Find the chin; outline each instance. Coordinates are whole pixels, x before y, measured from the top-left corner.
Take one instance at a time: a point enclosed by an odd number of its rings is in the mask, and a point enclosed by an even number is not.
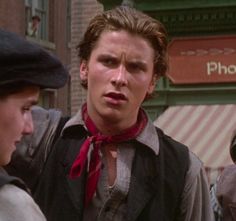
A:
[[[106,111],[101,114],[102,118],[107,121],[113,122],[116,123],[114,122],[119,122],[123,117],[123,113],[122,115],[119,111],[112,109],[107,111]]]
[[[5,166],[10,163],[11,158],[9,157],[7,158],[1,159],[0,165],[3,166]]]

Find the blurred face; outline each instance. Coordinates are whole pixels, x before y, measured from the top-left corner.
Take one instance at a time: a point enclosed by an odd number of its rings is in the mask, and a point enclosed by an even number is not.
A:
[[[146,95],[152,93],[155,87],[155,80],[153,76],[154,60],[154,51],[147,41],[141,37],[129,34],[125,31],[108,31],[102,33],[95,48],[94,48],[88,61],[82,61],[80,68],[80,76],[82,80],[87,80],[88,84],[87,102],[89,115],[95,123],[101,120],[109,122],[113,125],[120,124],[121,129],[125,129],[133,125],[136,121],[139,109]]]
[[[31,109],[32,105],[36,104],[38,100],[39,94],[39,87],[34,86],[30,86],[17,93],[9,95],[6,98],[0,99],[0,166],[5,165],[10,161],[12,153],[15,149],[17,144],[21,139],[24,134],[29,134],[33,132],[33,124],[32,120]]]
[[[34,27],[39,26],[40,22],[37,18],[33,18],[35,19],[32,19],[32,24]]]

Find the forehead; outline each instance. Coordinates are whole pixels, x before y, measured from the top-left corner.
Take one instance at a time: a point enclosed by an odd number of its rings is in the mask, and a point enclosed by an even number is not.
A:
[[[123,53],[132,55],[136,55],[140,56],[145,54],[145,56],[154,56],[154,50],[148,40],[139,35],[135,34],[132,34],[126,31],[122,30],[120,31],[105,31],[101,33],[100,37],[97,42],[95,47],[94,50],[97,50],[109,52]]]
[[[28,101],[33,103],[37,102],[39,96],[40,90],[41,89],[37,86],[26,86],[22,88],[21,88],[11,91],[3,97],[2,96],[2,100],[6,99],[10,100],[8,99],[18,102]]]

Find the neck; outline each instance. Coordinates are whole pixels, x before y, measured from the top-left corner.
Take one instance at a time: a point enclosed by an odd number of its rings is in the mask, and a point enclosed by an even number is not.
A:
[[[119,134],[125,130],[133,126],[136,122],[138,113],[137,112],[136,117],[133,113],[128,119],[116,119],[113,117],[109,117],[103,116],[98,113],[94,113],[94,112],[89,110],[89,107],[88,110],[88,114],[100,132],[105,135],[115,135]]]
[[[114,135],[119,134],[123,131],[129,128],[135,124],[136,120],[132,121],[133,122],[122,121],[114,122],[113,120],[105,119],[103,118],[105,117],[93,118],[91,116],[91,118],[99,131],[103,134],[106,135]]]

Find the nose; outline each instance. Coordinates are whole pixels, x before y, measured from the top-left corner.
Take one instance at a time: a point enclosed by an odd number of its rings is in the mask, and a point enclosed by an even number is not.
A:
[[[127,85],[128,81],[127,80],[127,71],[124,65],[120,64],[122,65],[119,65],[115,71],[114,69],[114,73],[112,77],[111,81],[114,86],[121,87]]]
[[[32,116],[32,114],[30,113],[28,114],[27,115],[25,119],[25,122],[23,130],[23,134],[26,135],[33,133],[34,127]]]

